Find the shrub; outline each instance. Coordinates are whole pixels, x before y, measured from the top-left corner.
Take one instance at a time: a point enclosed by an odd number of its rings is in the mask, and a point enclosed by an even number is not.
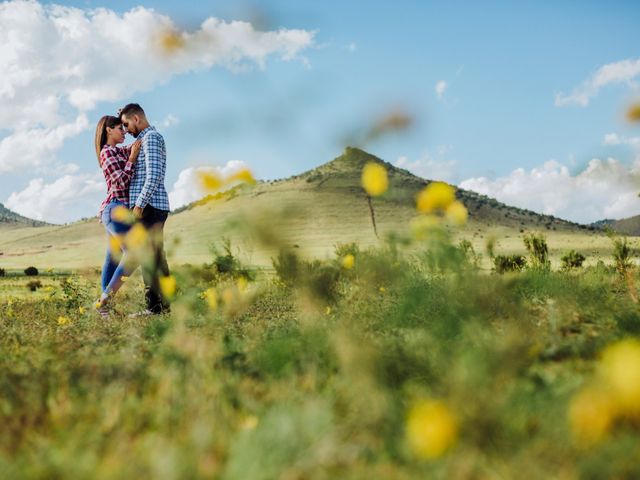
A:
[[[613,251],[613,255],[616,271],[622,275],[625,275],[632,266],[631,258],[633,254],[632,248],[629,245],[626,237],[619,237],[611,236],[614,248]]]
[[[42,287],[42,284],[40,280],[30,280],[26,285],[29,290],[33,292],[35,292],[37,289]]]
[[[548,246],[546,241],[546,237],[542,234],[531,233],[523,237],[525,247],[529,253],[530,259],[530,265],[532,269],[543,270],[550,271],[550,263],[548,255]]]
[[[579,253],[574,250],[571,250],[561,257],[562,270],[569,270],[577,268],[581,268],[585,260],[585,256]]]
[[[515,254],[513,255],[499,255],[494,257],[494,269],[497,273],[502,274],[506,272],[510,272],[519,271],[523,270],[526,266],[526,260],[524,256]]]
[[[238,258],[233,255],[231,245],[230,239],[226,238],[222,240],[222,251],[220,251],[216,245],[212,245],[210,249],[214,257],[212,265],[204,265],[204,269],[214,267],[219,274],[227,275],[233,277],[245,277],[246,279],[253,280],[253,274],[248,269],[244,268]]]
[[[4,268],[0,268],[0,277],[4,277],[6,276],[6,272]]]
[[[24,274],[27,276],[38,276],[39,274],[38,268],[31,266],[29,267],[28,267],[24,270]]]
[[[299,275],[299,259],[295,252],[287,249],[280,249],[277,259],[272,258],[272,264],[277,276],[282,283],[290,287],[294,285]]]

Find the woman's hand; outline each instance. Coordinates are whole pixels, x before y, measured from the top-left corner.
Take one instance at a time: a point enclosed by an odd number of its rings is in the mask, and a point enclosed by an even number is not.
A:
[[[130,154],[129,158],[129,162],[134,163],[135,163],[138,157],[141,147],[141,140],[136,140],[131,146]]]

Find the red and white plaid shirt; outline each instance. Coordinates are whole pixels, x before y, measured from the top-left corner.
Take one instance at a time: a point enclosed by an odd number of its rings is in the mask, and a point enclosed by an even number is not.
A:
[[[98,216],[100,219],[103,211],[109,202],[115,199],[123,203],[128,207],[129,203],[129,186],[134,170],[134,164],[128,161],[130,153],[131,146],[119,147],[106,144],[102,149],[100,153],[100,162],[107,185],[108,194],[106,199],[102,202]]]

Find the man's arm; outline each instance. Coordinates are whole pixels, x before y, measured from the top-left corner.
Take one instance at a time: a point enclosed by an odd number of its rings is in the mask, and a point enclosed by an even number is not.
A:
[[[144,183],[141,191],[136,200],[135,206],[141,209],[145,208],[151,199],[156,190],[164,181],[166,166],[166,155],[164,149],[164,141],[160,135],[154,132],[149,132],[142,141],[142,148],[146,163],[146,171]]]

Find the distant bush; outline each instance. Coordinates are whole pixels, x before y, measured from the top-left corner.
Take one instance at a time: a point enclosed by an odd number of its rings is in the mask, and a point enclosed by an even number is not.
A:
[[[38,276],[39,274],[38,268],[31,266],[29,267],[28,267],[24,270],[24,274],[27,276]]]
[[[40,280],[30,280],[26,285],[29,290],[33,292],[35,292],[37,289],[42,287],[42,284]]]
[[[532,269],[543,270],[550,270],[550,262],[548,254],[548,246],[546,241],[546,237],[542,234],[531,233],[524,236],[523,239],[526,250],[529,252],[530,258],[530,265]]]
[[[6,272],[4,268],[0,268],[0,277],[4,277],[6,276]]]
[[[227,238],[222,240],[222,249],[220,250],[216,245],[212,245],[210,249],[214,258],[213,263],[205,266],[205,268],[209,268],[214,267],[217,273],[233,277],[243,277],[253,280],[253,274],[248,269],[244,268],[239,260],[232,252],[231,243],[230,239]]]
[[[272,264],[279,280],[284,284],[290,287],[294,285],[298,278],[300,266],[298,257],[295,252],[287,249],[281,249],[277,257],[272,259]]]
[[[571,250],[561,257],[561,264],[563,270],[569,270],[579,268],[581,268],[585,260],[585,256],[579,253],[574,250]]]
[[[632,259],[633,253],[632,249],[629,245],[626,237],[618,237],[610,234],[610,238],[613,240],[613,255],[616,271],[622,275],[625,275],[632,266]]]
[[[499,255],[494,257],[494,269],[497,273],[502,274],[508,272],[512,272],[519,271],[523,270],[526,266],[526,260],[524,256],[515,254],[513,255]]]
[[[334,250],[336,257],[340,259],[349,254],[354,255],[352,256],[357,257],[359,253],[359,248],[357,244],[352,242],[353,243],[337,244],[335,245]]]

